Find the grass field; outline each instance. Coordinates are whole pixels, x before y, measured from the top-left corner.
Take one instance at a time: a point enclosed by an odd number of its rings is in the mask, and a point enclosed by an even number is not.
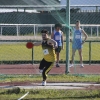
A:
[[[32,90],[28,90],[16,88],[15,89],[1,90],[0,91],[0,99],[3,100],[18,100],[18,98],[19,98],[25,94],[25,93],[29,92],[29,94],[23,99],[20,100],[100,100],[100,90],[42,90],[36,89],[38,90],[34,90],[30,89]]]
[[[50,75],[48,76],[48,80],[46,81],[51,82],[89,82],[100,83],[100,75],[75,75],[67,74],[69,75],[63,74],[61,75]],[[32,82],[40,82],[40,84],[42,79],[41,75],[0,75],[0,82],[4,82],[2,83],[7,82],[16,82],[14,81],[21,82],[19,81],[25,82],[23,81]]]
[[[8,43],[4,44],[0,44],[0,61],[4,61],[7,60],[5,61],[10,60],[8,61],[12,60],[10,61],[19,60],[23,60],[21,61],[26,60],[31,60],[32,58],[32,49],[27,49],[25,45],[27,43]],[[99,60],[100,60],[100,43],[98,42],[94,42],[92,43],[91,44],[91,60],[96,60],[94,61]],[[43,56],[42,50],[41,46],[37,47],[34,47],[34,53],[33,51],[34,60],[41,60]],[[88,61],[89,59],[89,44],[87,41],[83,46],[83,60]],[[66,59],[66,45],[64,42],[64,50],[62,50],[60,56],[60,60],[65,61]],[[75,60],[79,60],[79,56],[77,51],[76,53],[75,58]],[[71,60],[72,48],[71,43],[70,45],[70,58]]]

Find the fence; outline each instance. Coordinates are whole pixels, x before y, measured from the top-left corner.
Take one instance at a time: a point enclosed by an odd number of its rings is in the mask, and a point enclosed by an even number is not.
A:
[[[27,41],[28,43],[30,40],[0,40],[0,63],[3,64],[12,64],[25,63],[23,64],[27,63],[25,64],[29,63],[33,64],[35,63],[39,63],[42,57],[42,51],[41,47],[35,47],[31,49],[27,49],[25,45]],[[86,41],[86,42],[83,49],[83,58],[86,56],[88,58],[83,59],[83,60],[84,63],[89,64],[95,64],[100,63],[100,59],[99,54],[100,50],[99,46],[100,48],[100,40],[96,41],[97,40],[93,41],[89,41],[90,40]],[[67,50],[62,51],[60,61],[60,63],[66,63],[66,59],[65,55],[66,51]],[[79,59],[76,59],[77,64],[79,61]],[[32,42],[36,42],[32,40],[30,41]],[[96,55],[97,53],[98,55],[98,56]],[[64,43],[66,42],[65,40]],[[71,46],[71,43],[70,44]]]
[[[13,28],[16,34],[16,36],[20,36],[21,32],[21,28],[25,28],[23,30],[27,27],[27,28],[31,28],[31,31],[27,30],[27,35],[31,33],[34,33],[34,36],[39,33],[39,28],[46,27],[44,28],[49,28],[51,34],[54,27],[54,24],[0,24],[0,32],[1,36],[7,35],[5,36],[9,35],[8,36],[10,35],[8,33],[4,34],[3,31],[8,29],[5,28],[12,28],[13,31]],[[96,37],[100,36],[100,32],[99,34],[100,30],[100,23],[99,25],[93,24],[81,24],[81,27],[86,31],[88,35],[92,37],[96,36]],[[71,23],[71,27],[74,27],[76,25],[72,24]],[[66,25],[64,23],[63,25],[64,29]]]

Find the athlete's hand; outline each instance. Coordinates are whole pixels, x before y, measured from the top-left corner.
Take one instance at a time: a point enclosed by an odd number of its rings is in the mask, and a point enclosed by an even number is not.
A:
[[[82,41],[82,46],[85,42],[86,41]]]
[[[54,47],[55,49],[59,47],[57,46],[56,44]]]

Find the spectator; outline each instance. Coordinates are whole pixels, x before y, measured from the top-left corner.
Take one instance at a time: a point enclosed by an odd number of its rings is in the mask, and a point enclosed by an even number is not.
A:
[[[59,22],[58,24],[55,24],[55,30],[52,32],[51,37],[53,39],[58,43],[58,48],[55,49],[57,59],[56,63],[56,67],[60,67],[59,64],[60,53],[61,49],[64,49],[63,42],[63,32],[61,30],[62,26]]]
[[[81,67],[84,67],[83,63],[82,52],[82,47],[86,40],[88,36],[84,30],[80,28],[80,22],[78,19],[76,22],[75,30],[74,28],[73,34],[72,47],[72,59],[70,67],[73,67],[73,63],[76,50],[78,50],[78,52],[79,54]],[[82,40],[82,33],[85,37],[83,41]]]

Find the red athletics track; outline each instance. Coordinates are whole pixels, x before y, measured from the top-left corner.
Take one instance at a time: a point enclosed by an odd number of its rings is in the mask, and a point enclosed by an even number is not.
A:
[[[33,64],[17,64],[15,65],[0,65],[0,74],[22,74],[20,75],[25,74],[39,74],[39,71],[38,66],[40,65],[36,64],[31,65]],[[100,74],[100,64],[93,64],[91,65],[84,65],[84,68],[82,68],[78,65],[75,65],[75,67],[68,68],[70,69],[70,74]],[[54,66],[50,72],[48,73],[51,74],[65,74],[66,65],[65,64],[61,64],[59,68],[58,68]]]

